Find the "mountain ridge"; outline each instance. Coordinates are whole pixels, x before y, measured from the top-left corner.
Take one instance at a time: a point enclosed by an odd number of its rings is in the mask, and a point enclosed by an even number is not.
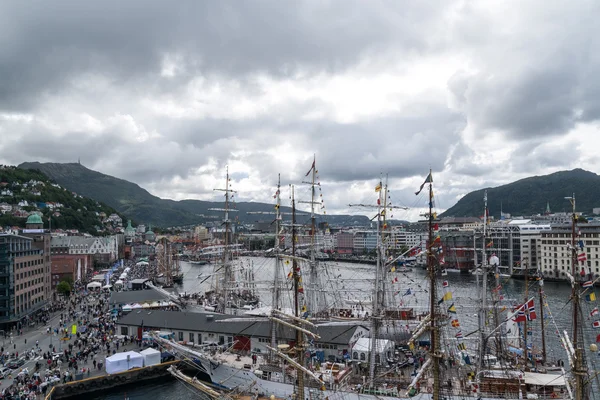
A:
[[[210,208],[222,208],[224,203],[191,199],[177,200],[159,198],[137,184],[126,180],[101,173],[90,169],[78,163],[52,163],[26,162],[19,165],[18,168],[38,170],[61,185],[75,192],[102,202],[116,209],[139,223],[150,223],[162,227],[194,224],[220,220],[222,216],[208,210]],[[257,218],[246,213],[251,212],[274,212],[274,204],[251,202],[236,202],[237,215],[240,222],[254,222]],[[317,215],[317,221],[326,221],[331,225],[338,224],[348,226],[369,224],[369,217],[356,215]],[[306,222],[306,213],[299,213],[299,223]],[[290,212],[292,208],[286,207],[281,207],[281,211]]]
[[[501,217],[501,212],[510,214],[514,216],[522,216],[543,214],[549,204],[551,212],[571,212],[571,204],[564,198],[576,194],[577,202],[577,210],[586,213],[591,213],[593,208],[600,206],[600,188],[600,176],[594,173],[580,168],[571,170],[559,171],[545,175],[538,175],[521,179],[501,186],[485,188],[470,192],[461,198],[456,204],[445,211],[440,217],[454,217],[479,216],[483,215],[483,203],[484,193],[487,189],[489,214],[495,217]]]

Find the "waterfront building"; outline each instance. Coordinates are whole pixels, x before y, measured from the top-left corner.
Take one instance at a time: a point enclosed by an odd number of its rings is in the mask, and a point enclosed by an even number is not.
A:
[[[191,345],[204,345],[211,344],[226,345],[238,351],[252,351],[262,353],[267,353],[271,342],[272,322],[267,319],[257,318],[242,318],[216,314],[185,312],[153,310],[152,312],[130,312],[118,320],[116,330],[117,334],[126,335],[142,336],[142,331],[169,331],[174,333],[176,341]],[[330,325],[317,329],[321,339],[315,341],[315,346],[319,352],[316,356],[326,360],[332,358],[343,359],[346,354],[350,354],[352,347],[360,337],[368,336],[368,329],[361,325]],[[278,325],[277,330],[278,344],[294,345],[296,338],[295,330]]]
[[[403,227],[399,227],[395,228],[391,231],[392,242],[396,249],[406,248],[410,249],[412,248],[426,243],[427,237],[427,232],[411,231],[407,230]]]
[[[25,236],[10,234],[0,234],[0,325],[5,328],[22,323],[28,316],[44,307],[48,301],[49,269],[45,260],[44,250],[33,247],[34,239]]]
[[[541,257],[542,272],[546,278],[552,279],[567,280],[566,272],[571,273],[572,257],[569,247],[571,240],[571,224],[553,225],[551,230],[546,231],[542,233],[540,242],[538,246]],[[600,224],[596,223],[585,223],[577,225],[577,229],[581,232],[580,239],[584,244],[583,249],[578,249],[579,254],[585,254],[585,259],[580,262],[584,266],[591,271],[595,279],[600,276]]]
[[[201,242],[212,239],[209,231],[206,227],[202,226],[196,226],[194,229],[194,238],[200,242]]]
[[[377,232],[369,230],[370,231],[355,231],[353,238],[353,250],[354,254],[362,255],[371,252],[375,250],[377,246]]]
[[[352,232],[346,232],[339,232],[335,235],[337,239],[337,244],[336,251],[340,254],[349,254],[353,253],[354,249],[354,236]]]
[[[32,247],[41,251],[43,258],[43,262],[41,267],[43,270],[43,281],[44,299],[49,301],[52,297],[51,274],[51,249],[50,251],[51,236],[50,231],[43,230],[43,222],[40,216],[36,214],[31,214],[26,221],[26,228],[20,231],[21,235],[32,239]]]

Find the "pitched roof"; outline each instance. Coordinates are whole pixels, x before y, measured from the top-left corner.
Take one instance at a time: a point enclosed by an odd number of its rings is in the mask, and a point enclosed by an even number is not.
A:
[[[144,327],[182,331],[196,331],[256,337],[271,337],[271,322],[265,318],[255,318],[237,317],[219,314],[154,310],[144,310],[135,310],[122,317],[117,323],[121,325],[141,326],[143,321]],[[361,325],[328,325],[316,329],[316,333],[320,335],[321,339],[315,342],[347,345],[355,331]],[[286,327],[278,327],[278,337],[291,340],[295,340],[295,331]]]

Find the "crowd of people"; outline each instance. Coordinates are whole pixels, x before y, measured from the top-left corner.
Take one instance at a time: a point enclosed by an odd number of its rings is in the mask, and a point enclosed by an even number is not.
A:
[[[58,383],[65,383],[74,379],[86,377],[103,370],[104,359],[120,350],[128,344],[136,344],[137,338],[115,335],[115,323],[117,316],[109,308],[110,292],[96,291],[86,291],[83,285],[75,284],[74,290],[68,298],[48,308],[47,313],[40,316],[39,322],[47,323],[54,313],[60,313],[59,322],[53,326],[46,326],[44,333],[57,338],[48,350],[44,351],[37,341],[28,345],[32,347],[21,354],[23,361],[42,356],[35,364],[35,370],[30,372],[28,368],[15,369],[3,379],[12,382],[0,392],[0,400],[31,399],[45,395],[51,386]],[[2,351],[2,355],[6,357],[4,361],[20,359],[18,353],[6,354]]]

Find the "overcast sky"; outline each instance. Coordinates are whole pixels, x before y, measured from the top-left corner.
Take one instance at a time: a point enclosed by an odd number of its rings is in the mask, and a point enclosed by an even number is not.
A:
[[[375,202],[374,187],[381,173],[388,174],[393,205],[424,206],[426,199],[413,195],[432,167],[439,210],[446,209],[471,190],[510,182],[525,177],[578,167],[600,172],[598,121],[600,114],[600,23],[600,3],[596,1],[365,1],[152,1],[74,0],[70,1],[8,1],[0,3],[0,163],[17,164],[25,161],[80,162],[89,168],[134,182],[162,198],[217,199],[212,189],[223,185],[226,164],[233,176],[232,187],[239,191],[238,200],[271,201],[278,172],[284,184],[299,184],[316,155],[326,213],[366,212],[346,207],[348,203]],[[415,219],[421,210],[397,212],[394,218]],[[305,187],[298,188],[300,198],[308,193]]]

